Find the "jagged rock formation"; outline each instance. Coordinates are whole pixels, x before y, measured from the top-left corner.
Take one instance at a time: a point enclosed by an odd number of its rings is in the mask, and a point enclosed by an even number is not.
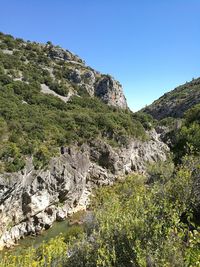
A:
[[[155,101],[150,105],[143,109],[143,111],[153,116],[154,118],[159,120],[168,117],[172,117],[179,118],[183,116],[184,112],[191,108],[193,106],[199,103],[200,103],[200,78],[196,79],[194,79],[190,82],[188,82],[165,94],[157,100]]]
[[[59,59],[57,60],[69,61],[73,61],[77,63],[84,64],[84,61],[76,55],[75,55],[68,50],[63,49],[59,47],[57,47],[53,46],[50,42],[50,44],[48,44],[49,48],[48,53],[47,53],[50,58],[55,60]]]
[[[26,235],[40,233],[41,230],[49,228],[53,222],[62,220],[71,213],[77,210],[83,209],[87,206],[91,192],[94,187],[112,184],[116,180],[121,177],[132,172],[144,173],[147,162],[155,162],[159,160],[165,160],[168,147],[159,140],[159,135],[153,130],[148,133],[149,139],[145,142],[133,140],[125,147],[121,148],[113,148],[101,140],[93,141],[89,144],[84,144],[80,147],[72,147],[62,148],[60,156],[52,159],[48,167],[42,170],[35,170],[32,164],[32,159],[28,160],[26,166],[23,171],[11,174],[5,173],[0,175],[0,212],[1,216],[0,227],[0,247],[13,245],[18,239]]]
[[[96,83],[95,88],[95,95],[100,98],[106,103],[110,105],[122,108],[127,108],[127,105],[126,100],[123,93],[122,88],[119,82],[115,81],[112,77],[107,75],[107,76],[100,78],[98,82]]]
[[[107,104],[125,109],[127,108],[126,98],[124,96],[121,84],[109,75],[103,75],[90,68],[86,67],[84,61],[77,56],[72,54],[70,51],[62,49],[63,48],[55,47],[50,45],[50,48],[48,54],[49,57],[54,60],[61,60],[65,61],[69,63],[73,63],[75,66],[69,68],[68,73],[68,79],[73,83],[74,83],[80,87],[84,88],[91,97],[96,96],[103,100]]]

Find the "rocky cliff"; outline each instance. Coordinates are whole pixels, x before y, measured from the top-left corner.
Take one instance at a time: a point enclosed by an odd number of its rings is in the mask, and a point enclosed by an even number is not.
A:
[[[153,116],[154,118],[159,120],[168,117],[172,117],[179,118],[183,116],[184,112],[185,112],[192,107],[197,104],[200,103],[200,78],[196,79],[194,79],[190,82],[186,82],[185,84],[178,87],[168,93],[165,94],[157,100],[155,101],[150,105],[143,109],[143,111]]]
[[[145,142],[133,140],[125,147],[121,148],[113,148],[106,143],[100,140],[93,141],[89,144],[84,144],[80,147],[75,146],[62,148],[60,156],[52,159],[47,167],[41,170],[35,170],[32,164],[31,158],[27,161],[26,166],[21,172],[9,174],[9,173],[0,174],[0,212],[1,216],[0,227],[0,247],[9,246],[13,245],[17,240],[24,236],[37,234],[51,226],[53,222],[62,220],[75,211],[86,208],[89,201],[89,196],[94,188],[98,186],[110,185],[118,179],[130,173],[135,172],[141,173],[145,172],[146,164],[166,159],[166,155],[168,152],[168,147],[159,140],[159,135],[153,130],[148,133],[149,138]]]

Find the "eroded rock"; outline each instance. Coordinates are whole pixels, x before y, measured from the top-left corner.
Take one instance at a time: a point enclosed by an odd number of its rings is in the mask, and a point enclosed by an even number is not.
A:
[[[11,246],[20,238],[26,235],[34,235],[39,233],[43,230],[49,228],[56,220],[60,221],[64,219],[69,215],[76,211],[85,209],[89,202],[89,197],[93,188],[100,186],[111,185],[120,177],[133,172],[144,173],[147,162],[155,162],[159,160],[165,160],[168,147],[159,139],[159,135],[154,130],[149,133],[149,139],[145,142],[133,140],[126,147],[120,148],[114,148],[102,141],[93,141],[90,145],[84,144],[80,147],[63,148],[60,156],[51,160],[47,169],[43,170],[34,170],[30,160],[28,160],[26,168],[21,172],[10,174],[0,174],[0,212],[1,216],[0,227],[0,247]]]
[[[101,77],[96,84],[95,89],[95,95],[100,98],[107,104],[118,107],[124,109],[128,108],[127,107],[126,99],[123,93],[122,87],[119,82],[118,82],[108,75]]]

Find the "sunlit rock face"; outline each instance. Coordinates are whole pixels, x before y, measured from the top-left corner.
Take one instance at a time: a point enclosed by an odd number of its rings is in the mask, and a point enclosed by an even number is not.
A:
[[[101,78],[100,78],[95,87],[95,95],[100,98],[106,103],[112,106],[115,106],[120,108],[125,109],[127,108],[127,104],[126,99],[123,93],[122,87],[119,82],[118,82],[115,80],[110,76],[105,76]]]
[[[67,72],[64,78],[68,81],[76,86],[73,91],[69,91],[69,96],[65,98],[69,100],[71,95],[80,93],[78,91],[85,91],[92,97],[94,96],[99,98],[108,105],[113,106],[118,108],[127,109],[127,103],[123,91],[121,84],[109,75],[104,75],[85,65],[85,62],[76,55],[67,50],[63,49],[59,47],[49,46],[48,55],[56,64],[60,61],[68,62],[69,66]],[[76,88],[79,88],[77,92]],[[64,97],[62,101],[65,101]]]

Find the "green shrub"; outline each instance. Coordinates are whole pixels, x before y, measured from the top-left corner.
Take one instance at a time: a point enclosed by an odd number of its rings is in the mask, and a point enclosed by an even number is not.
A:
[[[171,136],[173,137],[173,146],[172,148],[175,155],[175,158],[177,162],[181,162],[180,161],[183,157],[185,155],[188,153],[192,153],[196,155],[199,155],[200,151],[200,124],[199,126],[200,118],[200,106],[196,105],[191,109],[186,112],[185,117],[185,121],[182,125],[178,132],[172,132]]]

